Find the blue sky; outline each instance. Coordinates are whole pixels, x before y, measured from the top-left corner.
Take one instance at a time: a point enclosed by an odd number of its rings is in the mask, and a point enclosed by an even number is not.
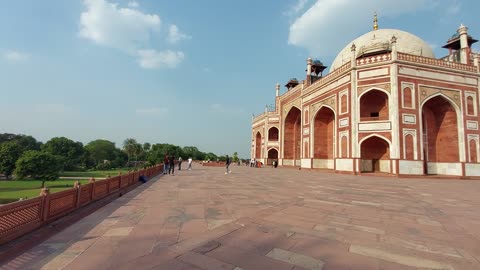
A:
[[[30,134],[43,142],[58,135],[85,143],[100,138],[111,140],[120,145],[125,138],[132,137],[141,142],[170,143],[183,146],[194,145],[205,151],[212,151],[218,154],[231,154],[236,151],[243,157],[249,157],[251,115],[263,112],[265,105],[274,102],[275,82],[283,84],[291,77],[304,78],[306,58],[310,56],[320,59],[328,66],[342,48],[353,39],[371,30],[373,12],[378,11],[380,28],[395,28],[410,32],[420,37],[432,46],[437,57],[445,56],[446,51],[440,48],[462,23],[469,27],[469,34],[480,39],[480,26],[477,15],[480,5],[479,1],[431,0],[408,0],[400,1],[378,0],[288,0],[284,1],[178,0],[142,0],[134,1],[112,0],[50,0],[40,1],[12,0],[0,10],[0,32],[2,37],[0,45],[0,132]]]

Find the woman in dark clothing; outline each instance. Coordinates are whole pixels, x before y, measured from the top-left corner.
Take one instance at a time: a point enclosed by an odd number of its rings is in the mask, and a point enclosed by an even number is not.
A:
[[[174,161],[175,159],[174,155],[170,155],[168,159],[169,163],[169,174],[174,175],[174,164],[175,166]]]

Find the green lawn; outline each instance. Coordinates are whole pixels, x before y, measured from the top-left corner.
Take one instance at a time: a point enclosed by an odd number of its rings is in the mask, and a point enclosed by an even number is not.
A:
[[[85,171],[78,171],[80,172],[74,171],[68,171],[60,173],[60,177],[84,177],[88,178],[93,177],[106,177],[107,175],[114,176],[118,175],[119,172],[123,172],[121,173],[124,174],[131,170],[134,170],[131,168],[119,168],[121,169],[111,170],[105,170]]]
[[[7,181],[0,181],[0,204],[3,204],[11,202],[16,201],[21,197],[26,198],[24,197],[30,198],[37,197],[40,193],[42,181],[36,180],[11,180]],[[73,183],[78,180],[55,180],[57,181],[46,181],[45,186],[49,188],[51,193],[61,191],[73,187]],[[79,180],[83,184],[88,183],[88,180]]]
[[[41,182],[40,180],[9,180],[7,181],[0,181],[0,204],[3,204],[15,201],[22,197],[32,198],[38,196],[40,192]],[[125,174],[133,168],[121,168],[114,170],[100,170],[79,172],[69,171],[60,173],[60,177],[81,177],[85,179],[79,181],[83,184],[88,183],[88,179],[92,177],[100,177],[104,178],[108,175],[115,176],[120,172]],[[74,182],[78,180],[63,180],[49,181],[45,182],[45,186],[49,188],[51,193],[61,191],[73,187]]]

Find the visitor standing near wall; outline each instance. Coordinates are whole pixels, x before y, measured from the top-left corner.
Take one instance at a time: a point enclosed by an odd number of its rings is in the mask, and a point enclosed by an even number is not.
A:
[[[167,173],[169,170],[169,163],[168,154],[165,154],[164,161],[164,168],[163,173],[166,174],[167,174]]]
[[[231,170],[229,170],[229,165],[230,167],[231,160],[227,154],[226,156],[226,170],[225,174],[231,173]]]
[[[179,157],[178,162],[178,168],[179,172],[181,169],[181,165],[183,161],[182,157]]]
[[[189,157],[188,162],[188,170],[191,170],[192,168],[192,159],[193,158]]]
[[[174,155],[170,155],[168,160],[169,162],[169,172],[168,170],[169,175],[172,174],[170,175],[174,175],[174,168],[175,162],[174,164],[175,159]]]

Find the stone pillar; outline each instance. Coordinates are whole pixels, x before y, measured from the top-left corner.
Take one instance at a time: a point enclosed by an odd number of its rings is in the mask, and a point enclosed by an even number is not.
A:
[[[469,54],[468,37],[468,33],[467,35],[468,28],[462,24],[461,25],[457,31],[459,33],[460,39],[460,59],[461,63],[466,64],[468,64],[469,58]]]
[[[306,61],[307,61],[306,78],[305,82],[306,86],[309,86],[311,84],[312,80],[311,76],[312,70],[312,62],[313,64],[312,58],[308,57]],[[302,84],[302,88],[303,90],[303,86]]]
[[[391,54],[392,60],[397,60],[397,51],[396,44],[397,38],[393,35],[390,41],[391,43]]]
[[[276,87],[275,85],[276,91],[276,97],[279,97],[280,87],[280,85],[277,81]]]
[[[42,188],[40,194],[43,200],[42,212],[41,216],[43,221],[45,222],[48,218],[49,214],[49,205],[50,201],[49,198],[50,192],[48,188]]]
[[[475,53],[474,56],[474,66],[476,66],[477,72],[478,73],[480,73],[479,60],[479,56],[480,58],[479,54]]]
[[[305,75],[309,76],[311,75],[312,65],[313,62],[311,57],[310,57],[306,59],[307,63],[307,71],[306,69],[307,74]]]
[[[349,142],[350,155],[352,159],[353,157],[353,162],[355,162],[355,158],[359,158],[360,157],[358,141],[358,129],[357,131],[358,122],[357,115],[359,115],[358,109],[357,94],[357,81],[356,58],[356,47],[353,43],[351,47],[352,57],[352,65],[350,91],[351,91],[350,96],[351,97],[350,104],[351,129],[351,133],[349,137]],[[358,170],[358,166],[353,166],[353,174]]]
[[[389,99],[389,117],[392,129],[391,145],[390,150],[390,160],[400,159],[400,136],[403,136],[400,129],[399,124],[401,122],[399,110],[400,105],[399,104],[401,89],[398,89],[398,74],[397,65],[395,61],[391,65],[390,71],[391,75],[391,93]],[[397,51],[396,44],[397,38],[393,35],[391,39],[392,56],[392,60],[397,60]],[[398,168],[393,169],[392,162],[390,168],[390,173],[397,173]]]
[[[356,66],[356,45],[353,43],[351,47],[352,56],[351,59],[351,66],[354,67]]]

